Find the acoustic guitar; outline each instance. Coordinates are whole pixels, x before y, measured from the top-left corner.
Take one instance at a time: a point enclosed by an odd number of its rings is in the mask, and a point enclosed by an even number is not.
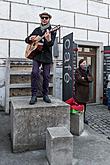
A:
[[[33,44],[28,44],[25,51],[25,57],[29,59],[33,59],[36,54],[36,52],[41,51],[42,51],[43,45],[43,43],[38,42],[43,39],[45,35],[45,34],[42,36],[36,36],[36,41],[34,42],[31,43]],[[60,25],[58,25],[56,26],[49,31],[50,33],[54,31],[57,31],[60,27]]]

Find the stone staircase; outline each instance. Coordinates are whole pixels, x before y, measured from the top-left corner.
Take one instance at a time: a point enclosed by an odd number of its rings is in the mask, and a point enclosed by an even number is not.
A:
[[[6,96],[5,103],[5,112],[8,114],[10,110],[10,101],[14,99],[18,99],[30,98],[31,94],[31,78],[32,62],[31,60],[20,58],[7,58],[6,63],[6,71],[5,88],[6,86],[5,95]],[[42,83],[43,79],[42,76],[42,72],[41,70],[38,88],[38,97],[41,97],[42,95]],[[52,67],[51,74],[51,75],[49,87],[49,95],[53,95],[53,69]]]

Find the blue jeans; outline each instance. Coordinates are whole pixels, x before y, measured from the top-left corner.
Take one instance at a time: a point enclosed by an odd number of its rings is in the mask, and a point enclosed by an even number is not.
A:
[[[37,84],[39,77],[39,68],[41,65],[42,63],[43,73],[43,95],[48,95],[49,87],[50,73],[50,64],[47,64],[43,63],[33,60],[33,65],[31,75],[31,86],[32,96],[36,96],[37,94],[38,86],[37,88],[38,85]]]

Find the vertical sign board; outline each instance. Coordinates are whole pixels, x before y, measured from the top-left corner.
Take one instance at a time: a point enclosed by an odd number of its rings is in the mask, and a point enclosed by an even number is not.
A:
[[[73,96],[75,99],[75,73],[77,66],[77,58],[78,50],[78,46],[74,41],[73,44]]]
[[[72,92],[73,86],[73,33],[70,33],[70,34],[64,37],[63,38],[63,84],[62,91],[63,97],[63,101],[65,101],[72,97],[73,95],[73,90]]]
[[[110,46],[104,46],[104,62],[103,77],[103,96],[104,100],[103,98],[103,104],[107,105],[108,103],[107,94],[108,96],[107,89],[107,84],[108,76],[110,73]]]

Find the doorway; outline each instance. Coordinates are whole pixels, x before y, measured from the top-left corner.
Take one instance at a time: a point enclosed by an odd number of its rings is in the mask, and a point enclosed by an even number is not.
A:
[[[89,84],[89,103],[93,103],[96,102],[96,57],[97,49],[96,47],[88,46],[83,46],[79,45],[78,47],[78,51],[77,64],[78,64],[80,59],[83,59],[87,61],[87,63],[89,66],[94,79],[94,80],[93,82]]]

